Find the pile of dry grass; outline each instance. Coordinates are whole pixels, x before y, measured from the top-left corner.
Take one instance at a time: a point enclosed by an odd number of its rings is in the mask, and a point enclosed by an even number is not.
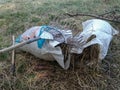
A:
[[[96,45],[92,45],[84,49],[82,54],[72,54],[72,62],[75,62],[78,60],[80,62],[80,66],[81,65],[86,67],[89,66],[93,68],[97,67],[97,66],[99,62],[99,57],[100,49],[98,44],[94,44]],[[75,61],[73,61],[73,60],[74,60]]]
[[[82,54],[79,54],[71,53],[71,59],[72,63],[70,64],[74,65],[77,61],[81,62],[79,64],[86,67],[87,66],[89,66],[93,68],[96,68],[98,65],[99,60],[100,48],[98,44],[93,44],[95,45],[92,45],[88,47],[83,50]],[[64,57],[65,62],[68,58],[68,54],[70,53],[70,46],[65,44],[61,44],[60,46],[62,50]],[[97,36],[93,35],[92,36],[88,38],[87,42],[91,41],[91,40]]]

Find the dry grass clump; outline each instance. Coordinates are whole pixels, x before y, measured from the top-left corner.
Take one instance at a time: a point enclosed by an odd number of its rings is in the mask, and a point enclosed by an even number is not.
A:
[[[92,45],[84,49],[82,54],[72,54],[72,62],[77,63],[78,60],[79,62],[79,64],[86,67],[89,66],[93,68],[96,68],[98,65],[99,61],[99,57],[100,49],[98,44],[94,44],[96,45]],[[73,62],[73,60],[74,60],[74,61]]]

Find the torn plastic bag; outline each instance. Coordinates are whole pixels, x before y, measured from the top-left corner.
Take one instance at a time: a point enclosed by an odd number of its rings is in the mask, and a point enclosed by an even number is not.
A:
[[[21,35],[20,34],[19,38],[16,39],[16,42],[19,43],[26,40],[37,37],[40,37],[41,39],[37,41],[33,42],[29,44],[27,44],[19,48],[21,50],[28,52],[41,59],[48,60],[48,61],[52,61],[56,60],[62,68],[67,69],[69,67],[70,61],[70,55],[67,61],[65,63],[64,60],[64,56],[60,47],[56,45],[66,42],[67,38],[72,37],[72,33],[71,30],[60,30],[56,28],[49,26],[36,26],[34,27],[33,27],[27,30]]]
[[[103,20],[97,19],[91,19],[93,20],[88,20],[82,23],[83,27],[83,32],[82,32],[74,37],[72,43],[71,43],[73,47],[72,46],[71,53],[75,53],[80,54],[83,52],[83,49],[91,45],[97,44],[100,45],[100,50],[99,59],[102,59],[106,56],[110,42],[113,36],[114,35],[118,34],[118,31],[117,31],[107,22]],[[93,35],[97,36],[96,37],[90,41],[87,42],[88,38],[92,36]]]

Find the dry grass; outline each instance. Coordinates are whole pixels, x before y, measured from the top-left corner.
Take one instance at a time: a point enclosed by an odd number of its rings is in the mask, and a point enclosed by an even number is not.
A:
[[[109,51],[105,59],[100,63],[96,65],[96,64],[91,66],[87,65],[89,62],[94,63],[90,61],[97,61],[98,59],[99,47],[98,45],[92,46],[84,50],[84,54],[76,57],[73,54],[72,61],[72,62],[69,69],[68,70],[64,70],[56,63],[58,62],[47,62],[43,60],[41,60],[35,57],[30,54],[24,52],[16,53],[16,76],[14,77],[10,74],[11,60],[11,52],[3,53],[5,54],[0,55],[0,90],[119,90],[120,88],[120,54],[120,35],[114,37],[112,42],[109,48]],[[62,28],[66,28],[74,30],[74,34],[76,34],[80,31],[82,30],[81,22],[90,18],[86,17],[76,17],[74,18],[63,15],[66,12],[74,12],[72,13],[81,12],[99,14],[103,13],[103,12],[116,9],[119,10],[119,8],[120,0],[83,0],[85,1],[79,0],[25,0],[0,0],[0,48],[3,48],[8,46],[12,44],[12,36],[13,34],[17,36],[18,35],[24,32],[26,29],[36,25],[43,25],[48,24],[56,26]],[[118,29],[120,29],[120,25],[119,24],[111,23]],[[94,53],[92,54],[96,56],[90,56],[92,55],[87,52]],[[115,14],[120,15],[120,11]],[[66,48],[66,46],[62,47]],[[68,53],[66,52],[64,51],[64,53]]]

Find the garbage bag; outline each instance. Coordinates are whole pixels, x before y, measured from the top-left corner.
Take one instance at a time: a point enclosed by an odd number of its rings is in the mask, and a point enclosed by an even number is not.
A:
[[[90,19],[92,20],[88,20],[82,23],[83,27],[83,31],[77,35],[72,39],[70,44],[72,45],[71,52],[71,53],[75,53],[80,54],[83,52],[84,48],[88,47],[88,46],[96,44],[100,45],[100,50],[99,59],[103,59],[106,56],[110,42],[113,36],[114,35],[118,34],[118,31],[113,28],[109,23],[103,20],[97,19]],[[90,41],[87,41],[89,37],[93,36],[91,35],[95,35],[96,37]]]
[[[29,44],[27,44],[19,48],[21,50],[28,52],[41,59],[48,60],[48,61],[52,61],[56,60],[61,67],[65,69],[68,69],[70,64],[70,54],[72,53],[81,54],[85,48],[86,48],[91,45],[97,44],[100,46],[100,50],[99,59],[103,59],[106,55],[109,47],[110,41],[111,41],[113,36],[119,33],[118,32],[118,31],[113,28],[109,23],[103,20],[97,19],[90,19],[92,20],[88,20],[82,23],[83,27],[83,31],[79,33],[75,36],[73,38],[72,31],[70,30],[61,30],[57,28],[50,26],[35,26],[27,30],[16,39],[16,43],[19,43],[27,40],[33,38],[38,37],[42,38],[40,40],[33,42]],[[67,60],[64,60],[64,55],[63,55],[61,47],[58,45],[63,43],[69,45],[69,52]],[[95,36],[92,40],[88,41],[88,39],[93,35]]]
[[[29,44],[27,44],[19,48],[21,50],[28,52],[41,59],[48,60],[48,61],[52,61],[56,60],[62,68],[67,69],[69,67],[70,59],[69,57],[67,61],[66,59],[66,63],[64,60],[64,56],[60,47],[61,46],[57,46],[62,43],[67,43],[67,38],[72,37],[72,33],[71,30],[61,30],[57,28],[50,26],[35,26],[27,30],[16,39],[16,43],[19,43],[24,41],[30,39],[37,37],[40,37],[41,39],[37,41],[33,42]]]

